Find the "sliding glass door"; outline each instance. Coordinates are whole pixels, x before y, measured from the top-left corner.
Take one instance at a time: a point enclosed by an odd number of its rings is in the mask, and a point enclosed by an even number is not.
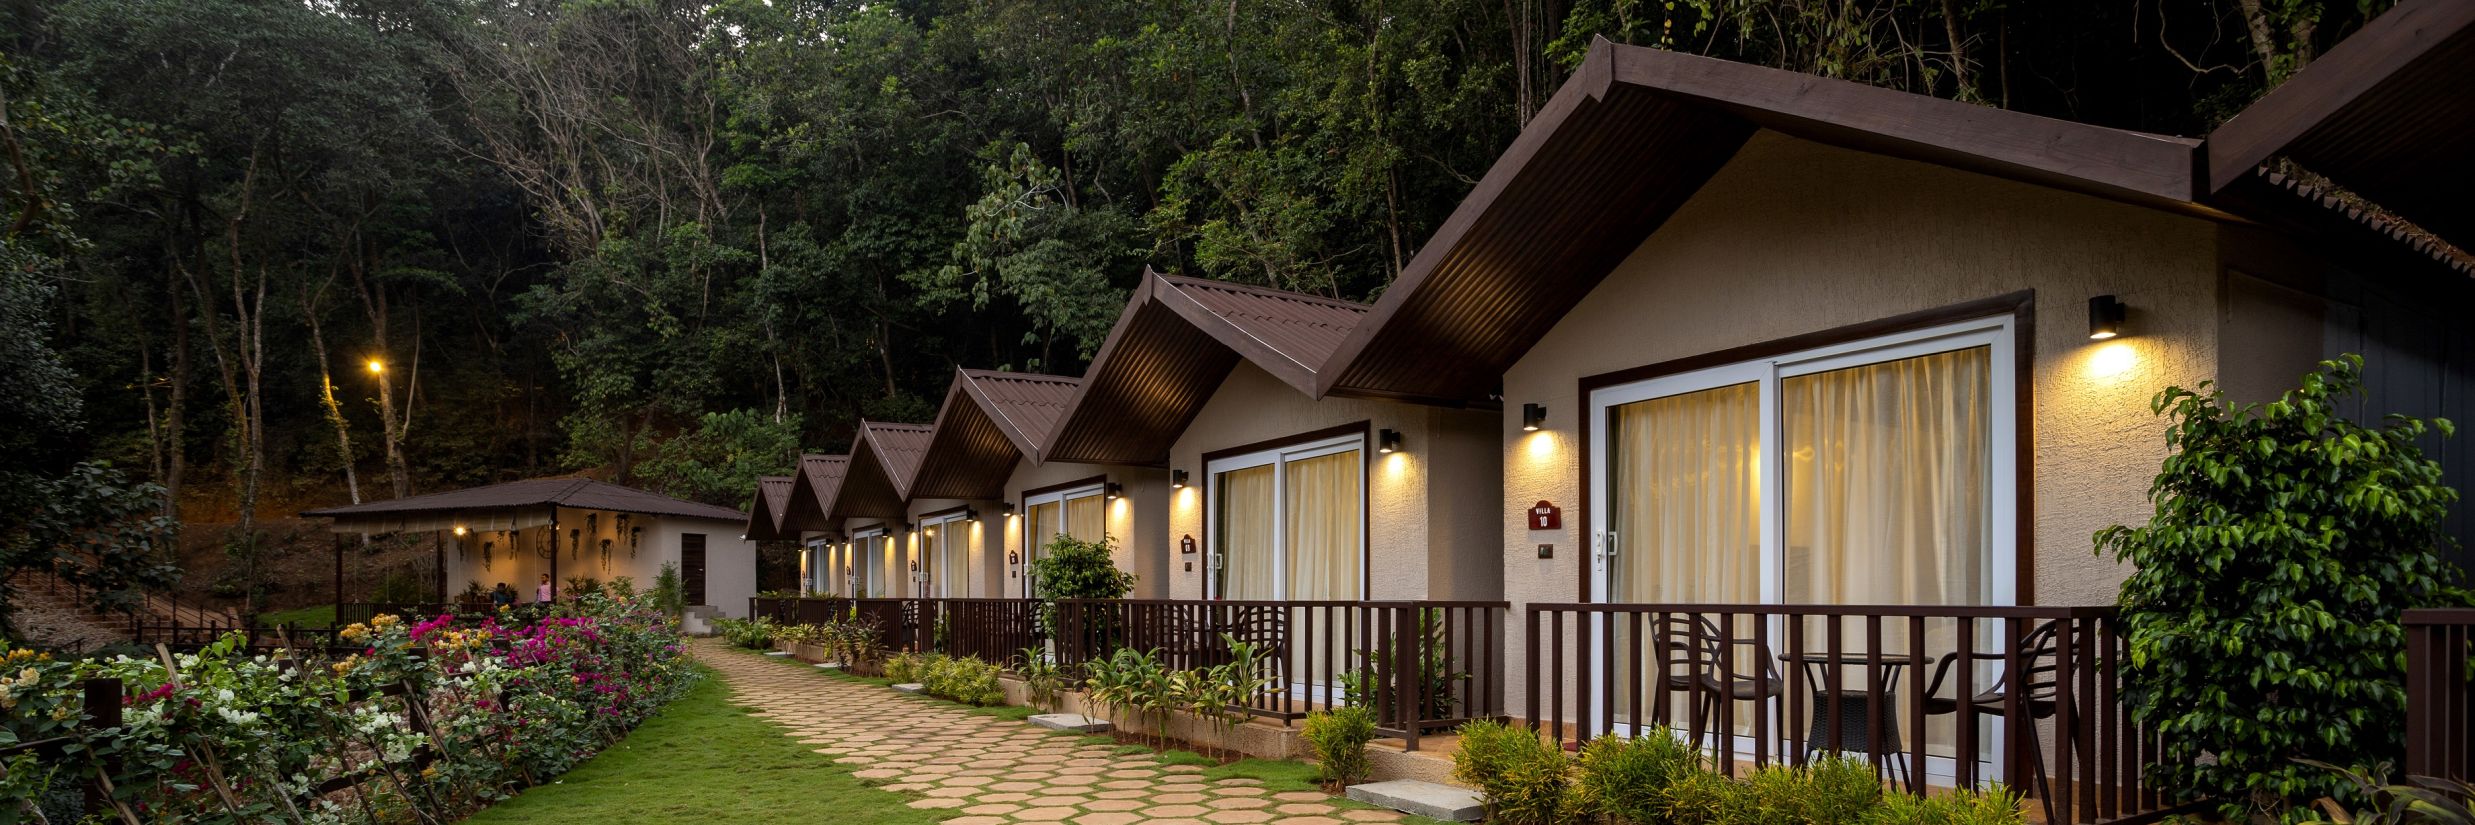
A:
[[[1211,551],[1210,597],[1224,599],[1351,600],[1363,598],[1365,553],[1363,437],[1352,435],[1212,460],[1207,469]]]
[[[1062,535],[1079,541],[1102,542],[1106,540],[1106,481],[1094,481],[1066,488],[1027,495],[1024,500],[1025,517],[1021,536],[1026,598],[1036,594],[1037,582],[1029,572],[1031,562],[1045,554],[1047,546],[1058,536]]]
[[[1592,596],[1609,602],[1685,604],[2001,605],[2014,603],[2016,587],[2016,394],[2010,318],[1950,325],[1600,388],[1590,392]],[[1599,663],[1628,673],[1634,656],[1650,656],[1651,639],[1631,639],[1617,626],[1617,661]],[[1923,645],[1936,655],[1955,649],[1955,620],[1927,621]],[[1746,650],[1737,657],[1746,679],[1765,666],[1781,679],[1804,678],[1794,663],[1756,661]],[[1885,622],[1878,641],[1887,652],[1910,651],[1909,622]],[[1866,650],[1862,622],[1847,622],[1837,643],[1845,652]],[[1809,648],[1824,647],[1829,629],[1818,618],[1797,629]],[[1636,719],[1630,696],[1615,696],[1604,705],[1620,723]],[[1754,638],[1756,620],[1746,615],[1732,628],[1706,628],[1736,639]],[[1782,620],[1760,629],[1772,640],[1788,638]],[[1948,757],[1948,741],[1929,741],[1929,751]],[[1748,707],[1734,715],[1741,729],[1755,717]],[[1678,692],[1669,704],[1689,708],[1690,698]],[[1849,671],[1848,684],[1863,684],[1864,672]]]
[[[853,595],[870,598],[886,598],[894,596],[892,570],[894,563],[892,556],[892,542],[883,528],[870,528],[855,532],[852,543],[857,569],[854,579],[858,589]]]
[[[967,515],[958,513],[922,520],[920,538],[923,562],[929,574],[925,595],[937,598],[970,598],[977,595],[977,585],[971,563],[970,533],[972,525]]]

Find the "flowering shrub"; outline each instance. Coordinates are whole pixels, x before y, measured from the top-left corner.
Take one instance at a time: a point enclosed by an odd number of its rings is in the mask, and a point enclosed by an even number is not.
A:
[[[238,634],[170,662],[142,657],[60,663],[23,650],[6,650],[7,681],[0,685],[0,744],[85,733],[83,744],[42,771],[11,771],[0,783],[0,809],[19,810],[19,800],[41,798],[109,771],[113,802],[141,821],[184,822],[447,821],[566,770],[607,746],[687,688],[695,680],[674,622],[643,599],[594,597],[563,605],[531,626],[459,625],[449,615],[412,623],[387,614],[340,630],[339,641],[360,648],[332,661],[306,664],[245,651]],[[122,727],[101,733],[81,728],[81,681],[96,677],[119,678],[125,691]],[[317,794],[319,785],[340,777],[361,778],[355,789]],[[85,811],[118,819],[117,811]]]

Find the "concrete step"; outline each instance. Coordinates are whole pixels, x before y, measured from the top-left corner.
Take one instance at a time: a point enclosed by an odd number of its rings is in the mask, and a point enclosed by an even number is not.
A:
[[[1451,822],[1474,822],[1483,818],[1485,809],[1479,794],[1468,789],[1417,780],[1393,780],[1349,786],[1346,790],[1347,798],[1415,815]]]

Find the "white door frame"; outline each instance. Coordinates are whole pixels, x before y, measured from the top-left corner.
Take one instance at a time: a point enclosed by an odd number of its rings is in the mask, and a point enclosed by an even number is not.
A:
[[[1759,435],[1761,446],[1760,589],[1762,604],[1781,604],[1784,599],[1785,532],[1784,477],[1789,462],[1784,450],[1772,448],[1782,440],[1778,385],[1785,378],[1980,346],[1988,347],[1990,557],[1987,565],[1989,606],[2015,605],[2017,600],[2018,436],[2017,372],[2015,317],[2006,314],[1895,333],[1775,356],[1593,389],[1585,400],[1590,469],[1587,493],[1591,545],[1589,589],[1592,602],[1609,602],[1612,592],[1613,561],[1624,558],[1622,535],[1609,535],[1613,408],[1636,402],[1745,383],[1759,384]],[[1954,759],[1929,755],[1927,777],[1949,780],[1956,776]],[[1998,724],[1989,736],[1980,738],[1994,755],[2003,752],[2003,732]],[[1612,721],[1613,697],[1594,695],[1595,712]],[[1736,753],[1753,753],[1752,737],[1736,736]],[[1978,775],[1999,782],[2001,759]],[[1594,668],[1610,667],[1601,649],[1591,653]],[[1774,617],[1771,637],[1785,639],[1783,625]],[[1620,735],[1634,735],[1633,725],[1613,725]],[[1603,613],[1597,632],[1613,633]],[[1782,678],[1803,678],[1802,672],[1790,670]],[[1780,730],[1782,748],[1791,732]]]
[[[1364,599],[1370,585],[1365,574],[1366,534],[1363,527],[1368,517],[1366,510],[1367,457],[1364,434],[1354,433],[1217,458],[1206,463],[1203,507],[1205,518],[1206,571],[1204,591],[1206,599],[1220,599],[1219,578],[1225,563],[1225,553],[1218,540],[1218,476],[1225,472],[1267,465],[1273,467],[1273,531],[1272,540],[1274,599],[1288,600],[1286,580],[1287,550],[1286,533],[1286,467],[1287,463],[1357,450],[1361,490],[1359,521],[1362,528],[1354,539],[1361,569],[1358,599]]]

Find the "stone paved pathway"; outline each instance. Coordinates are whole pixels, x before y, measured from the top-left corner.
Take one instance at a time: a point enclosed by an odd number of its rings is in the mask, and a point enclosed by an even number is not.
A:
[[[1360,822],[1400,822],[1404,818],[1392,811],[1346,809],[1318,791],[1274,792],[1250,778],[1207,779],[1199,766],[1162,765],[1147,755],[1114,756],[1115,745],[1082,744],[1081,737],[1057,734],[1020,722],[970,714],[953,705],[908,699],[881,687],[850,682],[731,649],[716,639],[696,640],[694,654],[717,671],[738,701],[840,762],[857,766],[857,777],[884,782],[887,789],[921,794],[910,806],[958,812],[946,825],[991,825],[1014,822],[1072,822],[1093,825],[1280,822],[1284,825],[1337,825]]]

